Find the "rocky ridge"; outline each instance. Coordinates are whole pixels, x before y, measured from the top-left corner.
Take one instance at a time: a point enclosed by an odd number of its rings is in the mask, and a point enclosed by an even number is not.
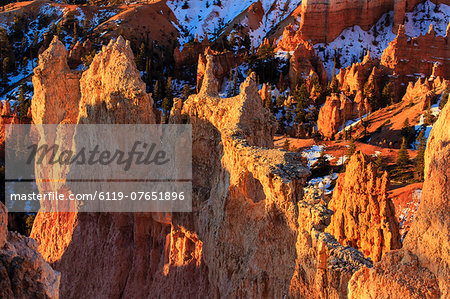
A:
[[[449,212],[449,163],[450,109],[448,102],[443,109],[429,136],[425,154],[425,179],[422,192],[422,200],[408,235],[405,237],[403,249],[387,253],[380,262],[375,264],[373,269],[361,268],[352,278],[349,284],[349,298],[355,298],[377,295],[382,298],[387,298],[393,296],[403,296],[411,298],[447,298],[449,294],[448,282],[449,272],[449,221],[447,216]]]
[[[0,201],[0,298],[59,298],[60,273],[52,269],[37,251],[38,245],[34,239],[23,236],[15,232],[7,231],[7,222],[8,218],[5,206]]]
[[[40,252],[62,273],[60,295],[66,297],[95,296],[161,296],[166,288],[173,290],[173,295],[246,296],[254,297],[310,294],[314,296],[344,296],[347,292],[347,282],[353,273],[364,265],[371,266],[361,253],[352,248],[342,246],[330,235],[323,232],[330,220],[331,212],[321,203],[302,201],[303,187],[309,171],[301,165],[301,155],[273,149],[273,136],[276,126],[273,116],[263,107],[253,74],[241,85],[240,95],[227,99],[218,98],[218,83],[213,74],[213,56],[208,56],[201,92],[192,96],[182,105],[176,100],[171,119],[187,119],[193,126],[193,176],[194,197],[193,213],[186,214],[136,213],[38,213],[31,235],[38,240]],[[62,89],[56,88],[54,93],[47,93],[44,84],[42,93],[36,97],[42,111],[38,111],[36,121],[54,119],[62,123],[73,121],[87,123],[115,123],[128,122],[128,118],[137,123],[154,120],[150,109],[151,97],[138,89],[141,85],[128,44],[121,38],[103,49],[95,58],[90,68],[81,75],[80,85],[79,108],[67,120],[61,111],[72,100],[63,97]],[[43,77],[47,57],[65,57],[64,51],[55,39],[52,45],[43,55],[35,81]],[[58,107],[52,104],[61,95],[65,104]],[[120,76],[102,77],[112,70],[117,70]],[[68,72],[63,62],[55,65]],[[123,88],[123,81],[133,88]],[[105,255],[105,248],[114,253]],[[103,265],[92,269],[92,264]],[[111,111],[110,106],[118,108]]]
[[[445,37],[437,36],[431,24],[427,34],[413,38],[409,38],[405,33],[404,25],[400,25],[398,29],[397,37],[389,44],[388,48],[385,49],[381,58],[381,64],[393,70],[396,75],[401,77],[403,82],[408,81],[407,77],[413,74],[422,74],[426,77],[433,76],[439,76],[446,78],[450,78],[450,67],[449,58],[450,49],[448,31]]]

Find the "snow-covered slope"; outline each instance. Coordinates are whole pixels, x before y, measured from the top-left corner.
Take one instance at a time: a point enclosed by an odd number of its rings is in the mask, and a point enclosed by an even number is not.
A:
[[[193,0],[189,1],[181,0],[170,0],[166,3],[173,11],[179,23],[179,31],[183,33],[179,39],[181,45],[187,42],[197,34],[202,39],[207,33],[211,40],[234,19],[249,8],[256,1],[252,0]],[[258,46],[269,31],[290,14],[297,7],[301,4],[301,0],[260,0],[264,11],[264,15],[258,29],[249,32],[254,46]],[[245,18],[242,25],[247,25],[248,20]]]
[[[362,30],[359,26],[355,26],[345,29],[338,38],[328,44],[317,44],[314,46],[318,54],[324,62],[329,79],[332,75],[333,67],[333,56],[337,54],[340,60],[338,67],[346,67],[355,62],[360,62],[368,49],[372,57],[380,58],[384,50],[388,45],[397,35],[392,32],[393,20],[393,11],[382,16],[378,22],[368,31]],[[435,5],[430,0],[416,6],[412,12],[406,14],[405,21],[405,28],[407,36],[416,37],[428,33],[430,23],[438,35],[444,36],[450,19],[450,6],[443,4]],[[336,74],[340,71],[336,69]]]

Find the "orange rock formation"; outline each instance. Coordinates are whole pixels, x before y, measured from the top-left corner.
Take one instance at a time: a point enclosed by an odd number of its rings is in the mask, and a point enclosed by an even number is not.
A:
[[[360,152],[356,152],[351,158],[346,168],[346,173],[340,176],[333,192],[333,197],[327,206],[335,212],[331,218],[331,223],[326,231],[334,235],[338,241],[344,245],[348,245],[361,250],[365,256],[371,257],[372,261],[379,261],[383,255],[387,252],[401,247],[398,222],[395,216],[395,209],[387,193],[389,187],[389,183],[387,173],[382,174],[378,173],[375,165],[371,163],[370,158]]]
[[[357,298],[375,296],[385,298],[395,296],[401,296],[409,298],[448,298],[450,294],[448,281],[450,265],[449,220],[450,207],[449,203],[450,195],[450,184],[448,180],[450,176],[450,105],[447,103],[430,133],[425,154],[425,180],[422,192],[422,199],[414,221],[409,232],[404,241],[404,249],[386,254],[381,261],[371,269],[363,268],[355,274],[349,284],[349,298]]]
[[[199,94],[190,96],[183,106],[177,100],[171,114],[172,120],[188,117],[193,129],[193,213],[135,213],[92,213],[38,214],[31,234],[39,241],[41,253],[62,273],[60,294],[64,297],[121,296],[139,297],[162,296],[170,289],[173,296],[210,296],[281,297],[289,294],[293,296],[346,296],[348,281],[352,274],[364,265],[372,266],[356,249],[342,247],[331,235],[323,232],[330,221],[331,212],[322,203],[302,201],[303,186],[309,171],[301,165],[301,155],[273,149],[273,135],[276,129],[275,119],[263,106],[252,74],[241,86],[239,95],[225,100],[218,97],[218,83],[213,73],[213,56],[207,56],[205,75]],[[128,43],[120,39],[104,48],[81,78],[81,96],[77,121],[87,123],[103,122],[120,123],[129,119],[136,122],[152,121],[150,110],[146,110],[145,102],[150,103],[151,98],[143,92],[135,92],[140,83]],[[51,103],[60,96],[56,93],[37,96],[42,101],[40,119],[65,118],[59,114],[67,104],[56,106]],[[42,63],[59,53],[64,57],[56,40],[53,46],[43,54]],[[123,101],[119,108],[110,111],[109,106],[123,94],[139,101]],[[117,89],[125,83],[133,88]],[[117,76],[109,73],[111,69],[118,69]],[[125,118],[121,118],[123,111],[129,111]],[[93,85],[104,80],[104,85]]]
[[[396,30],[399,24],[402,24],[405,16],[405,12],[413,10],[416,5],[423,1],[419,0],[408,1],[404,0],[397,1],[391,0],[354,0],[346,1],[330,0],[326,1],[316,0],[307,0],[301,2],[301,17],[300,30],[304,39],[313,41],[313,43],[328,43],[334,40],[346,28],[356,25],[360,26],[363,30],[368,30],[380,19],[382,15],[390,11],[394,10],[394,23],[393,30]],[[447,0],[442,1],[432,1],[435,2],[441,2],[448,3]]]
[[[229,75],[231,70],[242,64],[244,56],[242,55],[227,51],[225,52],[219,52],[211,50],[209,47],[205,49],[204,53],[198,56],[197,81],[197,91],[201,90],[202,82],[205,73],[207,61],[206,60],[206,55],[213,55],[214,59],[214,75],[219,81],[219,86],[221,86],[225,77]]]
[[[431,25],[428,33],[415,38],[408,38],[405,33],[405,29],[402,24],[398,30],[397,36],[384,51],[381,60],[381,64],[393,70],[398,76],[402,77],[403,82],[408,82],[408,76],[415,74],[422,74],[428,77],[432,75],[446,78],[450,78],[450,48],[448,32],[446,37],[436,36],[436,35]]]
[[[295,46],[293,54],[290,60],[289,75],[289,80],[292,88],[296,86],[296,85],[305,81],[307,82],[311,82],[315,80],[319,83],[323,85],[327,84],[327,75],[325,69],[321,60],[316,54],[312,43],[303,41],[304,40],[300,39],[298,44]],[[289,32],[289,29],[285,30]]]

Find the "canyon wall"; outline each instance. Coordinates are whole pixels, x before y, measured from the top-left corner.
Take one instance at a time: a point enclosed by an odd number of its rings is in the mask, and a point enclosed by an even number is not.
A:
[[[404,241],[404,249],[387,253],[380,262],[375,264],[373,269],[362,268],[352,278],[349,284],[349,298],[356,298],[376,296],[382,298],[395,297],[420,298],[448,298],[450,294],[448,281],[450,265],[449,220],[448,216],[449,212],[450,172],[450,105],[447,103],[441,112],[437,121],[434,125],[428,138],[425,156],[425,179],[422,192],[422,199],[411,228]]]
[[[346,1],[333,0],[303,0],[301,4],[301,16],[300,29],[305,40],[310,40],[314,43],[328,43],[334,40],[346,28],[358,25],[364,30],[369,30],[384,14],[394,10],[394,23],[393,30],[396,32],[399,25],[403,24],[406,12],[412,11],[415,6],[424,1],[420,0],[353,0]],[[434,3],[439,3],[450,4],[449,0],[435,0]]]
[[[192,96],[183,104],[177,100],[171,114],[171,120],[188,120],[193,129],[193,213],[38,213],[31,234],[39,243],[39,250],[61,273],[60,295],[65,298],[94,297],[154,297],[169,296],[261,297],[306,296],[316,298],[327,296],[337,298],[347,295],[347,284],[354,272],[364,266],[371,267],[371,263],[358,250],[340,245],[333,236],[324,232],[332,213],[323,203],[303,201],[303,187],[309,172],[301,163],[301,154],[273,149],[273,137],[277,127],[274,117],[264,108],[256,86],[255,74],[250,75],[242,85],[238,96],[226,99],[218,98],[218,82],[214,75],[214,61],[212,56],[206,56],[205,74],[200,92]],[[78,110],[63,114],[71,100],[64,98],[64,89],[48,85],[52,93],[48,93],[45,84],[39,84],[45,76],[37,77],[40,96],[35,94],[40,111],[32,118],[38,121],[52,119],[61,123],[117,123],[143,123],[155,121],[151,112],[151,97],[143,90],[128,43],[120,38],[113,41],[96,56],[89,69],[82,74],[79,86]],[[43,53],[36,73],[42,75],[48,57],[60,57],[63,61],[67,54],[58,41],[54,40],[48,50]],[[60,62],[55,65],[70,74],[65,64]],[[52,104],[62,97],[62,106]],[[65,185],[61,181],[55,188],[60,190]]]
[[[384,51],[381,58],[381,64],[393,70],[396,76],[400,76],[403,82],[407,82],[410,78],[412,74],[422,74],[427,77],[432,76],[440,76],[446,79],[450,77],[450,53],[449,30],[445,37],[437,36],[431,25],[428,33],[414,38],[409,38],[405,33],[405,29],[402,24],[398,30],[397,36]]]

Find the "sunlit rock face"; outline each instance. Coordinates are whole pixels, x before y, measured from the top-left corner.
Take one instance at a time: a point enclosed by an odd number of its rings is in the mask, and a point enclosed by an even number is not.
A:
[[[449,229],[449,200],[450,184],[448,180],[450,176],[450,145],[450,106],[447,102],[429,136],[425,154],[425,181],[423,186],[421,203],[417,212],[411,228],[404,241],[404,249],[387,253],[380,262],[375,264],[374,269],[362,269],[353,276],[349,284],[349,293],[351,298],[358,298],[377,295],[386,298],[390,296],[404,296],[410,298],[447,298],[450,294],[448,282],[449,272],[449,258],[450,246],[448,241]]]
[[[217,96],[218,83],[213,73],[213,58],[208,56],[200,94],[190,96],[184,104],[177,100],[171,114],[171,120],[188,121],[193,126],[193,213],[38,213],[31,235],[39,241],[39,250],[61,273],[61,297],[105,296],[156,297],[165,295],[168,288],[173,296],[221,296],[272,297],[332,294],[343,297],[347,292],[347,283],[353,273],[364,265],[372,266],[358,250],[343,247],[330,235],[323,232],[330,220],[331,211],[322,204],[303,201],[303,186],[309,172],[301,163],[301,155],[273,149],[273,137],[277,127],[274,117],[262,106],[262,101],[257,89],[255,75],[251,74],[241,86],[239,95],[225,100]],[[116,55],[114,50],[127,53],[128,43],[118,40],[102,50],[81,77],[79,106],[77,121],[85,123],[108,123],[135,122],[140,123],[151,122],[152,116],[146,105],[151,103],[151,98],[138,90],[141,85],[134,68],[131,55]],[[103,73],[117,68],[126,79],[113,76],[107,84],[101,84]],[[135,87],[130,91],[121,87],[125,82]],[[109,108],[117,102],[116,109]]]
[[[325,230],[334,235],[338,241],[344,245],[348,245],[361,250],[365,256],[369,257],[374,261],[379,261],[383,255],[387,252],[401,247],[399,232],[399,225],[395,215],[395,210],[391,201],[388,197],[388,193],[389,183],[387,173],[379,173],[374,165],[367,156],[360,152],[356,152],[351,158],[347,165],[345,174],[341,175],[333,192],[333,196],[328,207],[334,211],[330,226]]]
[[[450,53],[449,34],[448,29],[445,37],[438,36],[431,25],[428,33],[414,38],[408,37],[405,33],[405,27],[400,25],[398,31],[397,36],[384,51],[381,58],[381,64],[393,70],[400,78],[409,76],[412,74],[423,74],[427,77],[432,76],[439,76],[446,78],[450,78],[450,66],[449,57]],[[406,81],[407,77],[402,79]]]

